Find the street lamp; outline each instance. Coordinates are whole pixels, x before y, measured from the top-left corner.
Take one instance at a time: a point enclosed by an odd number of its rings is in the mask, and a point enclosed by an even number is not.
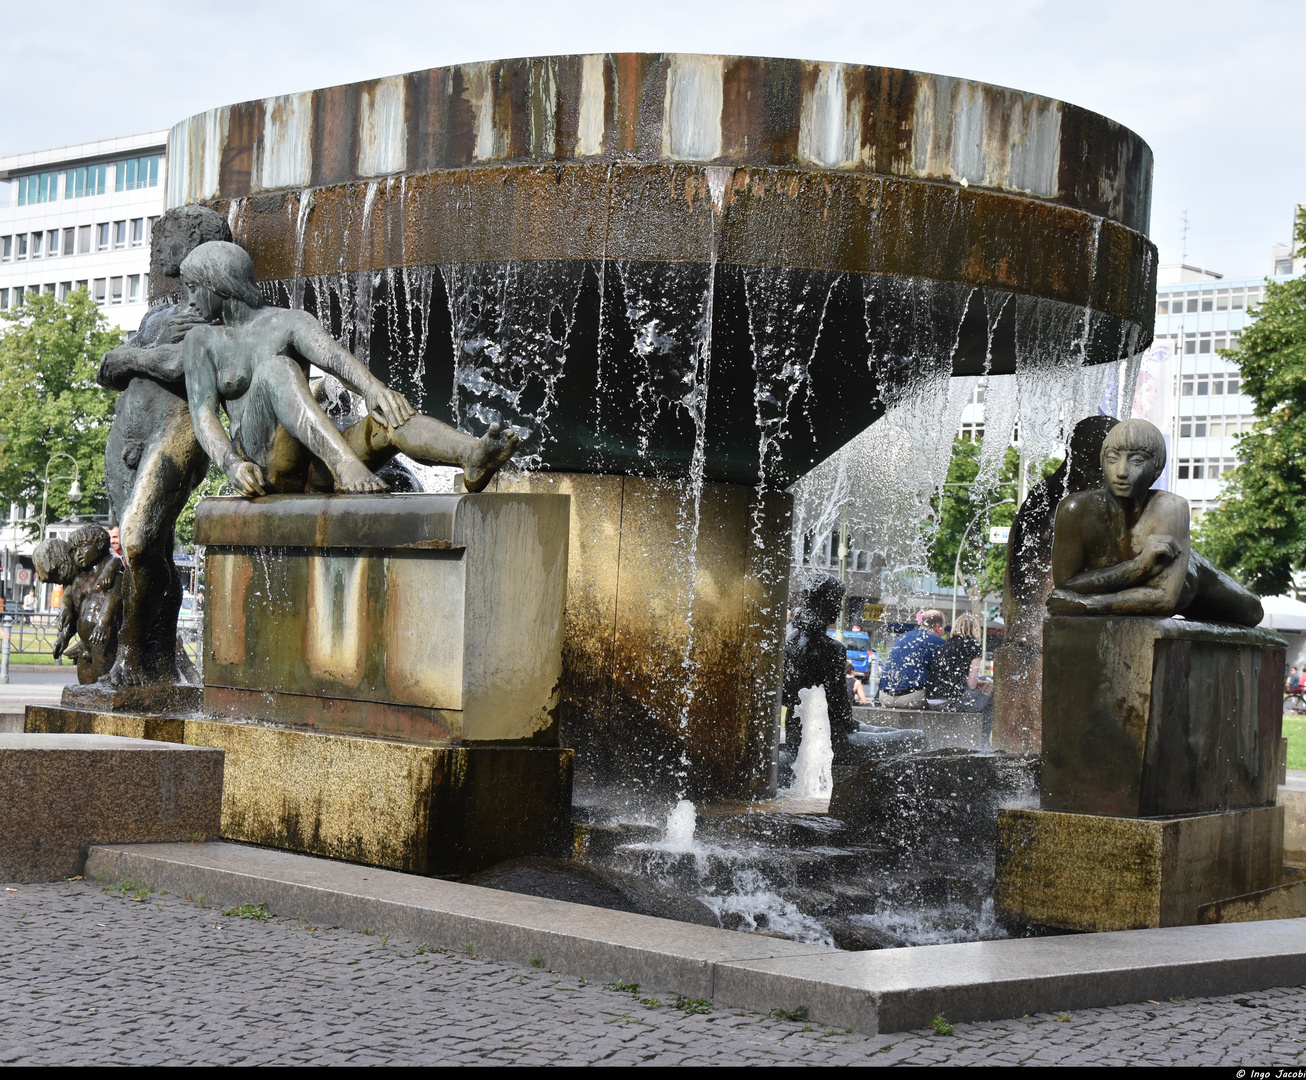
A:
[[[57,452],[48,459],[45,470],[42,506],[40,524],[40,539],[44,540],[45,536],[48,495],[48,486],[51,480],[72,479],[68,494],[68,499],[75,507],[80,502],[83,493],[80,487],[79,478],[80,469],[76,459],[71,455],[64,452]],[[50,476],[50,467],[54,460],[61,457],[66,458],[72,462],[74,471],[72,476],[62,475]]]
[[[952,614],[950,625],[955,624],[960,563],[966,540],[970,530],[977,521],[995,507],[1006,504],[1014,503],[1016,499],[1008,498],[981,508],[968,524],[963,532],[959,545],[954,567],[954,581],[952,601]]]

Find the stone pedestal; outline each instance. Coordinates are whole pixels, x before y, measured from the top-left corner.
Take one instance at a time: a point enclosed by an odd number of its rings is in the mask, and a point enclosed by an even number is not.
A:
[[[1276,798],[1285,642],[1271,631],[1217,626],[1175,619],[1057,617],[1045,623],[1041,795],[1044,810],[1137,817],[1164,816],[1273,805]]]
[[[0,882],[53,881],[81,873],[90,844],[198,841],[217,838],[223,786],[223,755],[220,751],[145,740],[93,734],[0,734]]]
[[[1167,619],[1057,617],[1044,622],[1040,810],[1006,810],[999,818],[996,907],[1006,920],[1082,930],[1111,930],[1197,923],[1200,907],[1281,884],[1284,847],[1283,809],[1274,805],[1279,764],[1284,641],[1272,632]]]
[[[1002,917],[1015,922],[1087,931],[1106,931],[1197,924],[1199,907],[1280,884],[1283,871],[1283,809],[1273,806],[1211,814],[1145,819],[1010,809],[999,814],[995,906]]]
[[[527,854],[565,856],[571,849],[572,750],[557,747],[438,745],[196,717],[166,717],[30,706],[26,718],[27,731],[102,735],[124,733],[224,751],[225,781],[220,771],[221,837],[420,874],[466,874]],[[215,789],[211,836],[219,835],[217,812],[219,792]],[[107,836],[104,841],[126,842],[126,836]],[[157,839],[190,839],[188,834]]]
[[[238,498],[204,500],[196,512],[196,541],[205,547],[208,598],[204,615],[203,707],[207,713],[337,732],[386,736],[432,744],[496,742],[556,746],[561,653],[568,572],[569,500],[563,495],[412,495],[274,496],[252,501]]]

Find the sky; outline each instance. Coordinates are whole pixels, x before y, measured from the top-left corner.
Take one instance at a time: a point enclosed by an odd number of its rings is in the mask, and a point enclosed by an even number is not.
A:
[[[1295,203],[1306,202],[1306,144],[1299,86],[1306,21],[1304,0],[1049,2],[1038,0],[656,0],[555,0],[548,4],[518,0],[299,2],[232,0],[204,6],[145,0],[126,3],[8,3],[0,18],[5,46],[0,83],[7,106],[0,127],[0,155],[167,127],[190,114],[238,101],[462,62],[530,55],[625,51],[670,51],[781,56],[918,69],[991,82],[1072,102],[1120,121],[1144,137],[1156,155],[1151,233],[1163,264],[1182,260],[1235,277],[1262,276],[1271,269],[1269,245],[1289,239]]]

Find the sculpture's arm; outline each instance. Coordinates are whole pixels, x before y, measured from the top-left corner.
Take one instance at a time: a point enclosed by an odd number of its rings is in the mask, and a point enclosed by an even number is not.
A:
[[[220,417],[220,404],[212,346],[213,333],[202,330],[188,336],[183,346],[187,398],[196,437],[210,459],[218,464],[240,493],[248,497],[265,494],[263,473],[257,465],[244,459],[235,449]]]
[[[73,585],[66,586],[61,603],[58,629],[52,654],[54,659],[59,659],[76,631],[77,615],[73,597]]]
[[[109,389],[121,391],[125,389],[133,377],[144,376],[163,383],[179,384],[184,379],[184,361],[182,344],[189,330],[205,322],[198,313],[187,308],[179,308],[166,317],[148,345],[125,344],[105,354],[96,377],[99,384]]]
[[[323,370],[335,376],[347,387],[363,395],[372,416],[392,428],[399,427],[417,413],[404,396],[388,388],[369,371],[367,367],[331,337],[318,321],[310,316],[304,316],[293,323],[292,344],[300,355]]]
[[[103,644],[109,640],[114,622],[120,616],[122,605],[121,568],[116,559],[110,556],[110,563],[102,569],[96,587],[108,594],[100,609],[99,616],[90,638],[92,644]]]
[[[1165,563],[1158,561],[1161,556],[1157,553],[1145,551],[1134,558],[1111,566],[1076,574],[1058,586],[1082,594],[1114,593],[1150,580],[1164,569]]]
[[[185,376],[182,345],[158,345],[151,347],[139,347],[131,345],[122,345],[103,356],[97,375],[97,382],[105,388],[118,391],[125,390],[133,377],[144,376],[163,383],[180,384]]]

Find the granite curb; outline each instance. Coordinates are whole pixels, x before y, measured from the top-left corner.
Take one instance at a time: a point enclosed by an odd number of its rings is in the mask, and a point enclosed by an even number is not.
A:
[[[1286,920],[939,945],[865,952],[849,952],[510,893],[265,849],[215,842],[200,844],[102,845],[91,849],[85,875],[107,881],[131,880],[219,907],[263,902],[274,915],[356,930],[387,932],[432,945],[546,967],[595,980],[634,983],[691,997],[711,998],[718,1006],[759,1011],[805,1008],[811,1020],[873,1034],[923,1028],[939,1013],[955,1022],[994,1020],[1041,1012],[1071,1011],[1139,1001],[1228,994],[1306,983],[1306,920]]]

